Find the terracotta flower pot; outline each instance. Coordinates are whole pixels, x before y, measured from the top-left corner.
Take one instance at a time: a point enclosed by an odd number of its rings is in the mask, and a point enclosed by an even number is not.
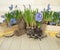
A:
[[[24,27],[25,23],[23,19],[23,18],[19,19],[17,22],[18,28],[19,29],[15,30],[14,34],[15,32],[16,36],[19,36],[24,34],[25,32],[25,25]]]
[[[47,25],[48,24],[43,23],[42,25],[41,23],[41,28],[43,33],[45,33]]]

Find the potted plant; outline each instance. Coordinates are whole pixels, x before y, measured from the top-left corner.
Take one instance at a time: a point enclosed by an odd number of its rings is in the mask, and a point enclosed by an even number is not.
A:
[[[48,10],[44,9],[43,14],[43,22],[46,23],[46,33],[50,33],[51,36],[55,36],[57,32],[59,32],[60,31],[59,27],[60,28],[60,26],[58,26],[59,20],[60,20],[59,16],[60,16],[58,12],[50,11],[50,9],[49,4],[47,9]],[[57,26],[56,27],[56,25],[57,25]]]
[[[45,24],[50,24],[51,21],[52,23],[53,11],[44,11],[43,14],[43,20],[47,23]]]
[[[11,14],[9,12],[5,14],[6,18],[6,21],[8,27],[11,17]]]
[[[24,18],[23,12],[21,11],[16,10],[15,13],[17,21],[18,28],[19,29],[15,30],[14,34],[15,32],[15,35],[19,36],[23,35],[26,31],[25,29],[26,25],[25,27],[26,24]]]
[[[58,26],[60,26],[60,12],[58,12],[59,16],[58,17],[59,23],[58,21]]]
[[[33,21],[33,17],[32,10],[28,8],[25,8],[24,11],[24,19],[26,23],[27,27],[30,27]]]
[[[58,19],[59,15],[57,12],[53,12],[53,15],[50,17],[52,17],[49,25],[47,25],[46,30],[50,35],[51,36],[53,36],[53,38],[56,34],[57,33],[60,31],[59,27],[60,29],[60,26],[58,26],[59,18]],[[48,20],[50,20],[49,17]]]
[[[12,37],[13,35],[18,35],[18,34],[21,34],[21,31],[20,30],[21,28],[20,27],[24,27],[22,25],[24,25],[23,22],[22,23],[20,18],[22,17],[22,11],[16,9],[15,10],[11,10],[14,9],[12,8],[14,6],[12,5],[9,7],[11,11],[5,14],[6,17],[6,19],[8,26],[11,26],[15,24],[18,25],[18,30],[15,30],[15,33],[14,34],[8,34],[8,35],[5,35],[5,37]],[[16,31],[18,32],[20,32],[16,34]],[[22,24],[22,25],[21,24]]]
[[[55,24],[58,25],[59,21],[59,13],[58,12],[54,12],[53,17],[53,22],[57,23]]]

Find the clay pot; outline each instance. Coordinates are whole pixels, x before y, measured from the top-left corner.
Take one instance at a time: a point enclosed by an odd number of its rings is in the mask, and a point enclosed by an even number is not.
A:
[[[20,36],[24,34],[25,34],[25,23],[22,17],[21,20],[20,18],[17,22],[18,28],[19,29],[15,30],[14,34],[15,32],[16,36]]]

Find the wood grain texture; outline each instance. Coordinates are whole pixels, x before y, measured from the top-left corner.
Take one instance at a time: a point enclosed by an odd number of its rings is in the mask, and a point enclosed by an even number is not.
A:
[[[21,35],[23,36],[17,37],[16,36],[9,38],[2,38],[4,37],[0,38],[0,50],[60,50],[60,48],[58,44],[57,43],[57,38],[55,38],[48,36],[48,37],[41,40],[41,41],[38,39],[34,39],[30,38],[26,35]],[[59,40],[59,39],[58,38],[58,40]],[[60,42],[59,41],[59,43],[60,43]]]

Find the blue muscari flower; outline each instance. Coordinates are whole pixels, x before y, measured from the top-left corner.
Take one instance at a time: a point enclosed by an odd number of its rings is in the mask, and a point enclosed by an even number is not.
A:
[[[43,18],[41,13],[37,13],[35,17],[35,19],[37,22],[41,22]]]
[[[26,7],[27,6],[23,5],[24,9],[26,9]]]
[[[9,5],[9,9],[12,10],[13,9],[13,5],[12,3],[10,7]]]
[[[16,24],[16,19],[15,18],[11,18],[10,21],[11,26],[12,24]]]
[[[15,8],[17,8],[17,5],[15,5]]]
[[[31,10],[31,5],[29,3],[29,7]]]
[[[51,7],[50,9],[50,4],[48,4],[47,9],[47,11],[50,11]]]

